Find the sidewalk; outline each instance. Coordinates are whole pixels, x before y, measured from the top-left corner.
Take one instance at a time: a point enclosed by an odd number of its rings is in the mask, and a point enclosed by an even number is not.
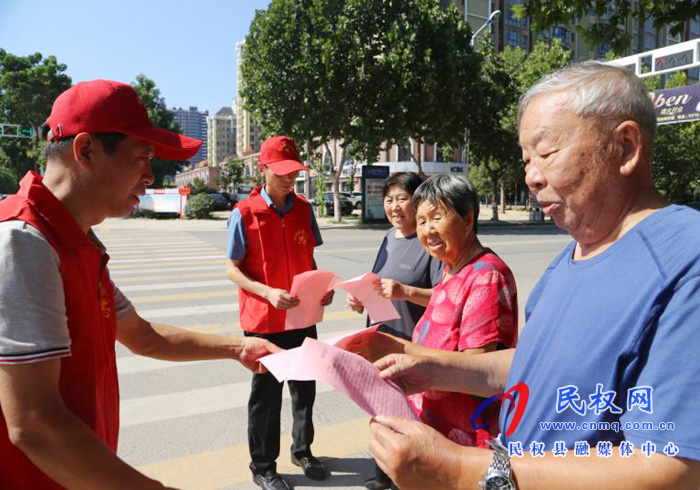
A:
[[[106,231],[112,229],[128,229],[208,231],[226,230],[229,211],[213,212],[213,219],[203,220],[154,219],[138,218],[109,218],[95,228],[99,231]],[[491,207],[482,205],[479,212],[479,227],[502,226],[553,226],[551,218],[546,218],[544,222],[529,221],[529,211],[512,209],[507,209],[506,213],[501,213],[499,208],[499,221],[490,221],[492,213]],[[339,223],[335,222],[333,217],[316,217],[320,229],[387,229],[389,224],[363,225],[359,223],[359,211],[355,211],[353,215],[343,217],[343,222]]]

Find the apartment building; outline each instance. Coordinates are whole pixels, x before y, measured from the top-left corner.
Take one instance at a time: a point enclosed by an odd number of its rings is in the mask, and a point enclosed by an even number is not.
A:
[[[210,166],[217,167],[228,158],[236,156],[236,120],[232,108],[228,107],[222,107],[215,115],[207,117],[207,158]]]
[[[236,154],[240,157],[242,157],[259,152],[261,141],[261,133],[260,126],[254,121],[250,112],[246,110],[244,100],[241,95],[241,91],[244,85],[241,67],[242,63],[242,55],[245,48],[245,40],[236,43],[237,82],[238,94],[234,105],[236,122]]]
[[[201,140],[203,143],[201,148],[193,157],[188,160],[190,167],[194,167],[200,162],[206,159],[207,155],[207,121],[208,111],[199,111],[196,106],[191,106],[187,109],[175,107],[171,109],[175,119],[179,125],[182,133],[188,136]]]

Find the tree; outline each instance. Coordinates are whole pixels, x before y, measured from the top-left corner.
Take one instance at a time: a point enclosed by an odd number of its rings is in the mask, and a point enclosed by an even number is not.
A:
[[[164,98],[160,95],[160,91],[153,80],[140,73],[131,85],[139,95],[143,101],[147,109],[148,115],[155,126],[168,130],[179,133],[180,129],[174,118],[174,114],[168,110]],[[154,187],[162,187],[165,175],[173,175],[182,167],[182,163],[173,161],[158,159],[153,159],[152,164],[154,176]]]
[[[44,57],[38,53],[23,57],[14,55],[0,49],[0,122],[28,126],[32,129],[32,139],[0,138],[0,149],[9,157],[10,167],[15,174],[20,175],[31,169],[39,170],[41,150],[45,144],[42,138],[42,127],[50,113],[53,102],[57,96],[71,86],[71,79],[64,73],[67,65],[58,63],[54,56]]]
[[[654,146],[652,169],[654,180],[657,186],[671,202],[686,202],[697,201],[700,197],[700,151],[700,122],[696,121],[688,123],[667,124],[658,126]],[[668,77],[665,88],[670,88],[686,86],[688,82],[686,74],[681,72]],[[659,76],[644,78],[649,89],[653,91],[660,88]]]
[[[558,25],[570,25],[592,45],[609,44],[612,50],[620,56],[630,46],[633,39],[627,26],[628,19],[635,18],[638,32],[645,32],[645,21],[652,19],[656,30],[669,24],[671,34],[676,35],[683,30],[683,22],[695,18],[700,10],[700,0],[617,0],[613,2],[601,0],[532,0],[513,7],[517,16],[531,18],[533,30],[538,31]],[[580,26],[578,20],[592,13],[601,19],[596,25]],[[643,35],[637,38],[637,52],[645,51]]]
[[[236,186],[241,183],[243,183],[244,165],[240,159],[236,158],[227,158],[219,167],[219,177],[216,178],[216,183],[226,191],[233,189],[235,193]]]
[[[18,188],[17,182],[18,182],[17,178],[14,174],[10,169],[6,167],[0,166],[0,194],[11,194],[16,192]]]
[[[216,193],[217,191],[207,186],[206,182],[201,178],[195,177],[190,185],[191,189],[191,195],[203,194]]]
[[[248,106],[267,134],[280,133],[289,134],[305,147],[307,155],[335,140],[341,143],[340,155],[332,154],[332,174],[336,219],[340,220],[340,207],[338,202],[339,180],[349,151],[358,159],[371,163],[376,161],[382,145],[401,142],[411,137],[453,144],[462,142],[470,102],[470,90],[479,66],[469,47],[469,31],[455,8],[441,9],[437,0],[273,0],[267,11],[258,11],[246,40],[242,69],[244,84],[242,92]]]
[[[556,40],[550,46],[540,41],[528,56],[521,48],[506,47],[500,54],[494,51],[490,42],[484,41],[481,47],[484,58],[482,65],[478,95],[481,102],[473,116],[479,123],[474,125],[470,134],[470,152],[481,169],[477,171],[470,171],[470,175],[478,176],[479,180],[486,178],[490,181],[490,190],[492,206],[492,220],[498,220],[498,194],[504,195],[505,180],[506,176],[522,175],[520,150],[517,138],[517,106],[520,96],[532,85],[543,76],[565,66],[569,62],[570,52],[562,47],[560,41]]]

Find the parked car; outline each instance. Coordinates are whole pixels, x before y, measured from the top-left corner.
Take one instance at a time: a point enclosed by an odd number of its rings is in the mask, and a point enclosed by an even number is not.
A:
[[[294,193],[298,196],[303,198],[308,201],[311,206],[316,206],[317,204],[315,199],[310,199],[305,193],[299,192]]]
[[[236,189],[235,196],[236,202],[239,202],[243,200],[248,198],[250,194],[254,187],[253,186],[245,185],[240,185],[242,186],[237,186]]]
[[[341,215],[348,215],[352,214],[354,207],[351,201],[345,197],[341,193],[340,197]],[[324,195],[324,201],[327,215],[334,215],[334,201],[332,192],[326,192]]]
[[[229,209],[233,209],[237,203],[236,196],[231,194],[227,192],[221,192],[221,193],[227,201],[229,206]]]
[[[212,198],[214,202],[214,210],[217,211],[228,210],[232,209],[232,206],[228,199],[221,193],[209,193],[208,196]]]
[[[354,191],[350,192],[341,192],[341,194],[349,200],[353,205],[354,209],[361,209],[362,205],[362,193],[358,191]]]

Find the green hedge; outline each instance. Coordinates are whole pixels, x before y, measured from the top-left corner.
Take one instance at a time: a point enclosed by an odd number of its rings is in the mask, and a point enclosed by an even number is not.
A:
[[[198,195],[193,195],[188,199],[186,209],[186,217],[189,219],[207,219],[211,218],[211,213],[214,209],[214,202],[212,198],[205,194],[196,194]]]

